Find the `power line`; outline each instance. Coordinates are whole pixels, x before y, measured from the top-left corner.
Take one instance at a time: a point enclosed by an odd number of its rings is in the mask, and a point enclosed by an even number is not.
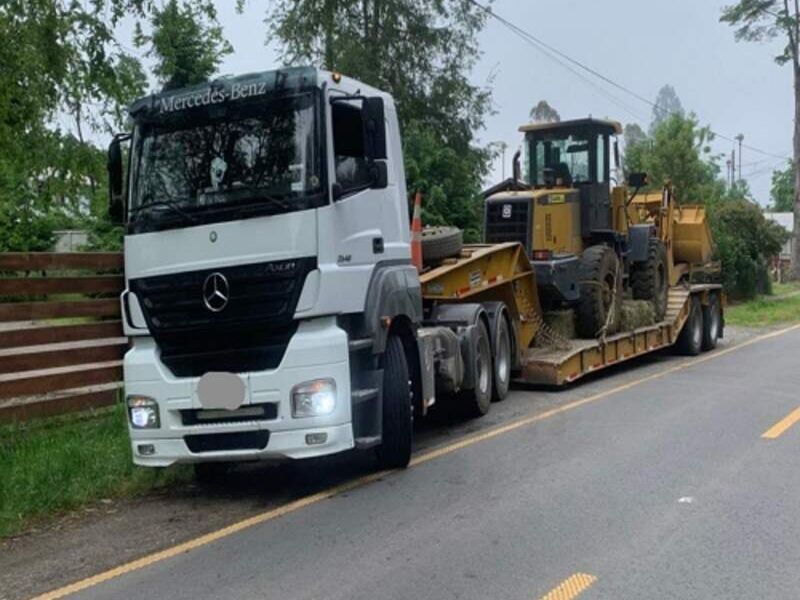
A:
[[[480,3],[476,0],[467,0],[473,5],[505,26],[531,45],[546,54],[549,52],[559,57],[640,101],[648,105],[655,110],[669,115],[668,111],[652,101],[594,69],[575,59],[501,16],[496,13],[490,8]],[[788,156],[774,154],[743,143],[742,147],[756,153],[782,160],[791,160]],[[736,142],[735,138],[724,135],[709,129],[714,136],[730,142]],[[574,73],[574,69],[568,69]]]

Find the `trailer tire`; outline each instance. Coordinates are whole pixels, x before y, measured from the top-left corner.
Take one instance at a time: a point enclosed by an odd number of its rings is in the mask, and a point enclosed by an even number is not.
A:
[[[702,348],[704,324],[703,323],[703,312],[701,304],[699,300],[695,295],[690,298],[690,304],[689,315],[686,322],[677,339],[675,348],[678,353],[687,356],[696,356],[701,352]]]
[[[507,397],[510,385],[512,365],[512,350],[510,326],[504,309],[497,318],[495,337],[495,342],[493,346],[494,351],[492,359],[493,371],[492,396],[492,401],[497,402],[504,400]]]
[[[615,333],[619,326],[622,297],[622,283],[620,275],[619,260],[614,250],[606,245],[597,245],[587,248],[581,255],[579,265],[580,296],[577,307],[577,327],[579,335],[583,338],[596,338],[608,319],[609,310],[613,311],[607,333]]]
[[[424,264],[431,264],[439,262],[445,259],[459,255],[463,247],[463,231],[455,227],[428,227],[422,230],[421,242],[423,259]]]
[[[388,338],[383,358],[382,435],[381,443],[376,449],[376,455],[381,469],[397,469],[407,467],[410,461],[413,431],[413,416],[411,400],[410,372],[402,341],[396,334]]]
[[[715,293],[710,293],[708,304],[702,307],[703,325],[702,350],[707,351],[715,349],[720,336],[721,326],[721,310],[719,296]]]
[[[470,356],[464,358],[473,362],[472,366],[474,377],[474,389],[460,391],[456,398],[457,406],[462,414],[469,418],[475,418],[483,416],[488,413],[491,405],[493,372],[490,340],[485,323],[481,320],[477,324],[477,333],[470,346]]]
[[[647,260],[643,262],[634,264],[631,269],[630,278],[634,300],[644,300],[652,302],[654,308],[656,321],[660,322],[664,319],[667,309],[669,287],[666,248],[661,240],[653,237],[649,239]]]

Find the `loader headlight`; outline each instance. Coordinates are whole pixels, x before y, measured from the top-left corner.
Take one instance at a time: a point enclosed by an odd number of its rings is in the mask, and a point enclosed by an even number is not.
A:
[[[336,385],[332,379],[320,379],[302,383],[294,387],[291,392],[292,416],[296,418],[301,418],[323,416],[333,413],[336,407]]]
[[[138,429],[155,429],[160,427],[160,421],[157,401],[152,398],[144,396],[128,396],[126,400],[130,423],[133,428]]]

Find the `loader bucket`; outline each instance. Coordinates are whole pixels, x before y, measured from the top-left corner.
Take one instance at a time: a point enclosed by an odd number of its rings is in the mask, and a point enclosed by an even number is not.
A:
[[[690,265],[706,264],[711,261],[714,248],[711,234],[707,219],[705,206],[684,205],[676,208],[673,236],[673,255],[675,263],[686,263]]]

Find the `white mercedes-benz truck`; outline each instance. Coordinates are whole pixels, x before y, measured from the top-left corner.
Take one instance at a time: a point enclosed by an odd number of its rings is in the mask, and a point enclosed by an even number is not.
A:
[[[125,333],[132,343],[124,359],[124,385],[134,463],[157,468],[185,461],[211,473],[226,463],[271,458],[304,459],[359,448],[375,448],[382,467],[407,466],[411,451],[413,414],[433,404],[435,389],[477,388],[478,414],[486,411],[486,377],[469,372],[472,364],[485,369],[489,357],[471,361],[464,339],[489,329],[480,305],[454,307],[437,317],[449,326],[423,330],[423,304],[418,271],[411,263],[408,203],[397,115],[392,97],[357,81],[315,68],[289,68],[223,79],[148,96],[130,106],[132,133],[116,136],[109,149],[110,215],[125,226],[125,290],[121,298]]]

